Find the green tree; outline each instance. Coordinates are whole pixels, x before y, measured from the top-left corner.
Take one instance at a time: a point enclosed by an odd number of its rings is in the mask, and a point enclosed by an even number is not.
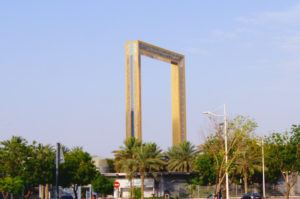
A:
[[[197,176],[194,180],[195,183],[203,186],[215,184],[216,178],[216,173],[217,173],[215,160],[213,156],[211,154],[205,153],[203,154],[202,154],[196,159],[195,168],[196,166],[196,171],[198,171],[198,175]]]
[[[290,132],[287,131],[281,134],[276,132],[272,133],[266,140],[266,153],[267,161],[269,165],[273,165],[272,167],[272,171],[277,171],[275,170],[279,170],[286,183],[286,198],[289,198],[291,188],[296,184],[299,175],[300,165],[300,152],[298,138],[300,131],[299,125],[293,125]]]
[[[296,124],[292,125],[291,130],[291,143],[294,144],[297,148],[299,151],[300,139],[300,125],[294,125]]]
[[[239,115],[232,120],[228,120],[227,130],[228,144],[227,143],[228,149],[227,151],[228,161],[227,165],[225,159],[226,155],[225,151],[224,132],[224,123],[218,123],[214,122],[213,124],[214,126],[211,133],[207,138],[204,144],[200,145],[200,152],[206,154],[210,154],[214,159],[216,171],[215,194],[219,193],[222,183],[224,183],[226,171],[226,169],[233,179],[235,174],[235,164],[236,160],[240,155],[242,151],[243,143],[243,138],[253,133],[256,127],[257,127],[257,123],[253,119],[249,119],[249,117],[241,116]],[[223,196],[225,191],[226,186],[223,186]]]
[[[34,177],[39,178],[39,183],[43,185],[50,184],[54,184],[55,180],[55,165],[54,163],[56,154],[54,149],[52,146],[48,145],[37,144],[32,146],[32,149],[34,160],[33,164],[37,170],[35,173],[37,176]]]
[[[28,159],[30,156],[30,150],[27,145],[27,141],[24,139],[20,137],[12,136],[11,140],[6,140],[1,142],[0,161],[1,161],[0,168],[1,173],[5,176],[10,176],[14,177],[18,176],[22,176],[24,171],[25,163]]]
[[[113,151],[115,155],[115,170],[118,172],[125,172],[127,177],[130,182],[130,197],[132,198],[134,194],[133,191],[134,190],[133,183],[133,179],[135,174],[137,170],[136,153],[137,149],[141,146],[141,142],[134,137],[130,137],[124,141],[124,146],[121,146],[119,150]]]
[[[141,192],[141,188],[134,188],[134,199],[141,199],[141,194],[142,196]]]
[[[96,168],[89,153],[83,151],[83,149],[79,147],[75,147],[70,151],[65,154],[64,155],[65,159],[65,163],[61,164],[60,169],[60,175],[59,177],[60,181],[60,185],[64,187],[68,187],[72,186],[74,194],[76,199],[78,198],[77,193],[78,187],[90,184],[94,178],[96,174]]]
[[[55,180],[55,166],[54,162],[55,158],[55,152],[53,147],[49,145],[46,145],[38,144],[34,142],[33,144],[28,146],[30,148],[31,152],[31,157],[27,162],[28,167],[25,169],[29,172],[24,173],[27,183],[27,185],[31,184],[30,190],[31,189],[35,189],[33,188],[39,185],[44,185],[42,186],[43,190],[45,187],[45,193],[46,199],[48,199],[49,185],[50,184],[54,184]]]
[[[144,180],[147,173],[151,173],[156,179],[156,175],[155,171],[159,171],[160,169],[165,163],[162,159],[163,155],[161,154],[162,150],[154,143],[146,143],[137,148],[136,153],[137,168],[140,174],[141,184],[141,190],[142,196],[141,194],[141,199],[144,199]]]
[[[113,184],[114,186],[114,180],[106,177],[105,176],[100,174],[101,173],[97,173],[97,174],[96,178],[92,181],[92,187],[95,192],[101,194],[103,199],[105,195],[110,194],[112,193],[114,189]]]
[[[18,194],[22,192],[24,188],[24,183],[21,177],[1,177],[0,180],[0,190],[3,196],[3,199],[7,199],[10,193],[11,194]]]
[[[236,162],[235,161],[237,173],[241,173],[243,177],[244,186],[244,190],[245,194],[248,193],[248,181],[249,175],[251,175],[255,173],[255,171],[260,171],[262,170],[261,159],[261,147],[257,144],[258,140],[254,138],[250,138],[247,134],[243,139],[243,144],[241,148],[241,152],[239,156],[237,157]]]
[[[168,148],[167,157],[168,155],[168,164],[167,169],[170,171],[189,172],[191,172],[195,170],[195,163],[194,165],[197,156],[197,152],[194,146],[188,141],[183,141],[185,142],[181,142],[179,146],[173,146],[170,148]]]
[[[10,141],[8,140],[1,142],[0,159],[1,162],[0,167],[1,172],[4,177],[10,177],[14,178],[17,177],[21,178],[25,186],[23,198],[28,199],[34,192],[34,188],[39,185],[41,181],[40,172],[40,163],[44,161],[43,159],[37,159],[38,154],[35,147],[35,141],[32,145],[28,145],[26,140],[20,137],[13,136]]]
[[[296,155],[295,155],[297,160],[296,165],[295,171],[297,171],[299,177],[300,171],[300,125],[292,125],[291,132],[291,144],[295,146]]]
[[[113,164],[115,164],[115,160],[110,158],[107,158],[106,160],[109,168],[109,172],[112,173],[116,173],[115,169],[115,165]]]

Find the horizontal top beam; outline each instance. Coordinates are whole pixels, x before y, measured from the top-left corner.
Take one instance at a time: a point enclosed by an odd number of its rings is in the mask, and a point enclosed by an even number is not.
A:
[[[138,45],[140,54],[143,55],[169,63],[174,64],[178,64],[183,58],[184,60],[184,55],[179,54],[172,51],[161,48],[157,46],[152,45],[145,42],[140,41],[138,40],[134,40],[136,41],[126,42],[129,43],[137,43]]]

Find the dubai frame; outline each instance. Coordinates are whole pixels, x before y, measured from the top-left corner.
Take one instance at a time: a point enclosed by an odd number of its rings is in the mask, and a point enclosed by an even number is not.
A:
[[[133,136],[142,141],[142,130],[141,87],[141,55],[160,60],[171,64],[171,86],[172,108],[172,127],[173,145],[177,145],[186,139],[186,111],[185,78],[185,59],[183,55],[158,47],[141,41],[136,40],[134,41],[125,42],[125,52],[126,96],[126,138]]]

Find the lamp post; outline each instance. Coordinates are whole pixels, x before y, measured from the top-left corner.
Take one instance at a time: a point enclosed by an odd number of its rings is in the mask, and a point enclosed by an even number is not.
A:
[[[265,171],[264,166],[265,168],[264,163],[264,141],[262,138],[262,164],[263,178],[263,197],[265,198],[266,197],[265,194]]]
[[[262,137],[261,140],[261,144],[259,140],[257,143],[260,147],[261,145],[262,159],[262,179],[263,189],[262,187],[263,192],[263,196],[265,199],[265,173],[264,158],[264,141]]]
[[[207,114],[219,117],[224,117],[224,132],[225,148],[225,160],[226,168],[225,172],[226,184],[226,199],[229,199],[229,190],[228,173],[228,157],[227,140],[227,117],[226,110],[226,106],[224,103],[224,113],[223,115],[219,115],[210,111],[206,111],[202,113],[204,114]]]

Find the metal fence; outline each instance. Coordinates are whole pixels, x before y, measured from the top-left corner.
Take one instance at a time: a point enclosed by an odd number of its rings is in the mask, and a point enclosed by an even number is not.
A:
[[[185,186],[186,194],[187,195],[189,195],[189,197],[198,198],[205,198],[210,194],[214,193],[215,187],[216,186],[195,186],[193,187],[189,186]],[[275,196],[285,196],[286,192],[286,186],[284,182],[275,185],[273,184],[266,184],[266,197]],[[230,192],[229,192],[231,197],[240,197],[244,195],[245,191],[244,190],[244,186],[242,185],[238,185],[234,184],[230,186]],[[249,185],[248,188],[248,193],[258,193],[262,194],[262,185],[258,184],[253,184],[255,185]],[[298,182],[292,189],[290,193],[290,196],[300,196],[300,183]]]

